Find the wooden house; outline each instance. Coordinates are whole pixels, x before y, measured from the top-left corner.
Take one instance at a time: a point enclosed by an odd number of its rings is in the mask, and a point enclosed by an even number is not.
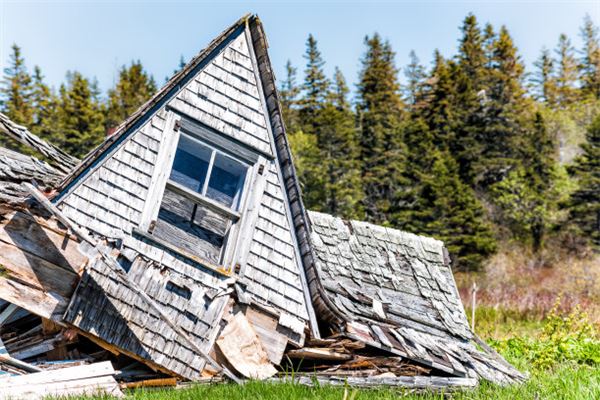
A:
[[[290,151],[262,24],[256,16],[245,16],[219,35],[97,148],[79,163],[6,120],[0,130],[45,153],[51,164],[0,149],[0,198],[4,204],[0,240],[0,262],[8,272],[0,277],[0,298],[72,330],[116,354],[123,354],[166,374],[190,381],[221,374],[233,379],[272,377],[288,358],[309,360],[318,380],[365,385],[390,384],[412,387],[470,386],[483,379],[499,383],[519,382],[524,377],[470,331],[451,271],[446,250],[440,241],[358,221],[350,221],[305,210]],[[30,186],[20,184],[35,179],[50,201]]]

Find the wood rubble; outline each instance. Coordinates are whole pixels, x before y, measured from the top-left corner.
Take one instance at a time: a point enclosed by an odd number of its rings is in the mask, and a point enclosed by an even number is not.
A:
[[[285,133],[262,25],[257,16],[245,16],[215,39],[83,161],[76,160],[0,114],[0,132],[35,151],[40,159],[0,147],[0,399],[104,392],[119,397],[125,389],[144,387],[172,387],[187,382],[241,382],[252,379],[369,387],[396,386],[411,390],[451,390],[473,387],[482,379],[503,385],[521,382],[526,378],[470,331],[442,242],[358,221],[349,221],[305,210]],[[187,167],[182,158],[202,164],[202,154],[211,154],[206,169]]]

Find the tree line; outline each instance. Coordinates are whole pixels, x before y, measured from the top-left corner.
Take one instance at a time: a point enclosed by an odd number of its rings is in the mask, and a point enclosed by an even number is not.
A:
[[[436,50],[431,68],[422,66],[414,51],[402,72],[395,64],[395,54],[389,42],[376,33],[365,38],[358,83],[353,95],[338,67],[331,78],[324,73],[325,61],[312,34],[307,39],[302,82],[298,82],[297,69],[288,61],[285,76],[279,87],[283,113],[307,208],[353,219],[359,219],[436,237],[445,241],[456,267],[475,271],[498,247],[500,241],[515,241],[531,248],[532,253],[540,253],[548,239],[600,247],[600,116],[600,68],[600,48],[597,28],[587,16],[581,29],[583,48],[575,50],[567,36],[561,34],[554,52],[543,48],[531,74],[527,73],[507,27],[481,26],[472,13],[462,23],[457,54],[446,59]],[[96,82],[77,72],[70,72],[57,92],[46,85],[39,66],[29,74],[19,47],[15,44],[0,87],[0,109],[15,121],[79,158],[83,156],[156,91],[156,83],[138,60],[121,68],[115,84],[103,98]],[[3,146],[17,146],[1,138]],[[401,71],[405,78],[402,86],[399,77]],[[566,150],[575,148],[574,157]]]

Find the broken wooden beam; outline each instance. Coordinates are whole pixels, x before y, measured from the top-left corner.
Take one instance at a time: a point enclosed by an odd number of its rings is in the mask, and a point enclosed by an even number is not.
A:
[[[303,359],[317,360],[334,361],[346,361],[351,360],[354,356],[351,354],[337,352],[328,348],[318,348],[314,347],[312,348],[306,347],[304,348],[291,350],[286,353],[290,358]]]

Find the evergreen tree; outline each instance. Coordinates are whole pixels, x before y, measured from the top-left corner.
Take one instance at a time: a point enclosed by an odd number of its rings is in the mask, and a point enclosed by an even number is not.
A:
[[[31,78],[27,71],[20,47],[13,43],[8,67],[4,69],[4,74],[1,91],[2,111],[14,122],[21,125],[28,126],[32,123],[34,111],[31,102],[32,83]]]
[[[156,85],[153,78],[144,70],[140,60],[136,62],[132,62],[129,67],[123,66],[119,72],[119,79],[114,88],[110,89],[108,93],[108,106],[106,120],[106,125],[108,129],[116,127],[134,112],[156,92]]]
[[[407,80],[407,84],[404,88],[404,95],[407,103],[414,107],[419,99],[422,97],[422,93],[425,76],[425,68],[420,63],[419,59],[413,49],[409,55],[410,61],[406,68],[404,73]]]
[[[481,98],[482,125],[479,134],[479,141],[478,145],[481,149],[479,158],[472,163],[472,174],[475,183],[484,188],[502,179],[513,168],[518,164],[523,135],[522,127],[527,117],[528,103],[525,98],[525,91],[522,85],[524,68],[517,54],[517,50],[506,28],[502,27],[493,45],[491,68],[486,74],[488,83],[484,94]]]
[[[578,182],[578,188],[571,196],[569,204],[569,221],[573,222],[584,236],[598,249],[600,249],[600,116],[598,116],[589,127],[586,135],[587,141],[582,147],[583,153],[569,170],[571,174]]]
[[[455,104],[457,97],[457,86],[454,78],[457,70],[457,65],[451,61],[445,60],[437,49],[434,54],[434,65],[423,89],[424,107],[418,112],[423,118],[431,132],[435,146],[439,149],[451,151],[455,151],[456,140],[455,131],[460,122],[457,118],[457,105]]]
[[[92,148],[101,143],[105,135],[103,108],[98,99],[97,85],[85,78],[79,72],[67,73],[67,85],[61,85],[59,103],[57,112],[60,123],[56,130],[56,142],[59,147],[73,156],[81,158],[87,154]]]
[[[539,101],[543,101],[551,107],[557,106],[557,91],[554,67],[554,61],[548,49],[543,48],[539,57],[534,64],[536,71],[532,80],[535,88],[535,98]]]
[[[45,82],[40,68],[37,65],[34,69],[32,88],[31,102],[34,110],[33,120],[29,128],[31,132],[38,136],[51,142],[56,140],[55,134],[59,122],[57,112],[58,99]]]
[[[475,270],[480,269],[484,260],[496,250],[496,242],[491,229],[491,225],[487,222],[484,210],[471,188],[462,182],[458,173],[458,165],[448,153],[437,152],[430,173],[422,176],[422,187],[417,200],[417,213],[414,225],[417,232],[433,236],[443,241],[447,247],[455,267],[464,270]]]
[[[330,83],[325,74],[323,68],[325,63],[318,48],[316,39],[310,34],[306,43],[306,52],[304,57],[307,61],[306,65],[302,99],[300,102],[299,117],[302,128],[306,133],[313,133],[315,129],[314,123],[318,112],[325,104],[329,91]]]
[[[600,45],[598,35],[598,29],[594,24],[590,16],[586,15],[583,26],[581,29],[581,36],[583,40],[583,55],[580,66],[581,74],[582,90],[584,94],[590,95],[596,99],[600,99]]]
[[[481,137],[481,133],[486,124],[484,112],[487,72],[486,68],[487,60],[484,45],[484,38],[474,15],[469,14],[465,19],[461,28],[462,37],[459,43],[459,52],[457,56],[457,68],[453,71],[452,78],[456,86],[456,97],[453,102],[456,121],[461,121],[455,126],[454,140],[448,144],[452,153],[458,162],[460,177],[466,182],[473,184],[475,180],[473,165],[475,161],[480,159],[483,151],[483,145]]]
[[[288,60],[285,66],[286,73],[285,78],[282,82],[279,90],[280,98],[280,102],[282,110],[282,115],[288,132],[295,132],[299,126],[297,105],[300,89],[297,84],[296,79],[297,69],[293,67],[290,60]]]
[[[317,137],[313,134],[308,134],[300,130],[288,134],[288,136],[293,157],[294,164],[302,191],[302,198],[305,205],[308,209],[322,210],[322,206],[325,202],[323,189],[327,178],[323,172],[320,156],[320,150],[317,141]]]
[[[578,64],[575,55],[575,51],[570,40],[564,33],[559,36],[559,41],[555,52],[557,57],[556,61],[557,69],[556,83],[558,102],[560,106],[568,106],[577,100]]]
[[[550,225],[553,214],[557,207],[559,194],[556,190],[555,184],[556,176],[556,147],[552,139],[547,132],[544,121],[540,113],[536,113],[534,121],[527,145],[523,147],[524,157],[523,164],[510,172],[506,178],[492,187],[492,191],[495,195],[494,200],[501,210],[502,223],[510,228],[513,234],[523,242],[530,242],[535,253],[539,252],[542,247],[544,238]]]
[[[361,61],[362,69],[359,76],[357,106],[359,126],[359,135],[362,183],[365,197],[363,202],[366,216],[369,221],[380,223],[388,223],[392,215],[396,197],[401,190],[403,183],[399,181],[405,166],[405,148],[401,138],[403,105],[399,92],[399,84],[397,80],[397,69],[394,64],[394,54],[389,43],[384,41],[376,34],[365,38],[366,52]]]
[[[316,135],[320,156],[319,164],[326,177],[323,188],[323,204],[317,205],[316,209],[347,218],[354,219],[362,218],[361,202],[363,197],[362,192],[358,159],[358,148],[354,114],[351,109],[347,98],[349,90],[341,71],[336,68],[334,78],[334,85],[328,100],[324,106],[318,113],[318,119]]]

